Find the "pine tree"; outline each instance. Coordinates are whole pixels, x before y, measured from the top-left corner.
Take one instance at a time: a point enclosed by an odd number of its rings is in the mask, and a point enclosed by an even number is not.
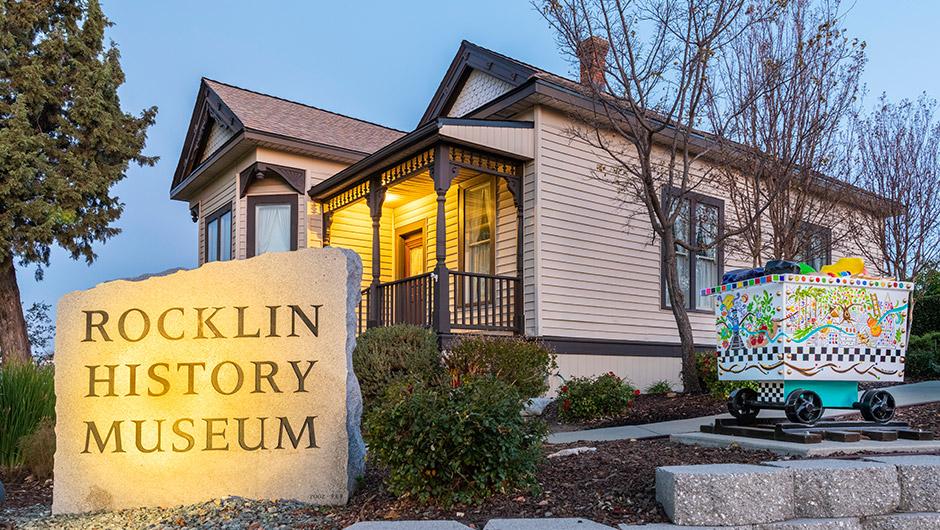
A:
[[[104,30],[110,25],[97,0],[0,0],[0,353],[4,361],[29,359],[29,346],[14,265],[35,265],[38,278],[49,261],[51,247],[56,244],[68,251],[74,259],[83,259],[90,264],[97,257],[92,246],[120,233],[111,223],[120,217],[124,205],[110,193],[112,186],[123,178],[130,162],[152,166],[157,158],[142,155],[148,127],[154,123],[157,107],[152,107],[135,116],[122,111],[116,89],[125,81],[116,44],[104,45]]]

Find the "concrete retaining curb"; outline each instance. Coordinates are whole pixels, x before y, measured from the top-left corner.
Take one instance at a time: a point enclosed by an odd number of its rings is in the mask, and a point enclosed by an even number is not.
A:
[[[940,513],[900,513],[868,518],[864,520],[862,526],[863,530],[936,530],[940,529]]]
[[[900,503],[897,511],[908,512],[940,512],[940,456],[919,455],[915,456],[881,457],[867,458],[867,460],[893,465],[897,468],[900,491]]]
[[[484,530],[614,530],[614,528],[594,522],[590,520],[578,518],[532,518],[524,519],[495,519],[491,520],[484,526]]]
[[[793,517],[793,473],[787,469],[764,466],[740,464],[712,464],[706,465],[660,467],[656,471],[656,498],[662,505],[669,519],[678,525],[743,525],[787,520]]]
[[[834,518],[867,516],[890,513],[896,510],[899,504],[898,472],[895,466],[879,462],[848,460],[795,460],[766,462],[766,465],[790,470],[793,474],[794,494],[794,513],[796,517],[817,518]]]

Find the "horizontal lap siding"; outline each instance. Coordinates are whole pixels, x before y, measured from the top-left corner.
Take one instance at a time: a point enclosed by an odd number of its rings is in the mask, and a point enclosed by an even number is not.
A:
[[[345,248],[353,250],[362,258],[363,268],[362,289],[368,288],[372,280],[372,223],[368,207],[365,202],[361,201],[335,212],[331,225],[330,236],[330,245],[334,247]],[[381,280],[388,281],[392,279],[393,275],[391,244],[392,232],[392,209],[385,209],[380,227],[382,246],[380,250],[382,255]]]
[[[497,178],[497,209],[495,250],[496,254],[496,260],[495,274],[518,277],[518,271],[516,265],[517,248],[516,244],[517,234],[517,210],[512,196],[504,179]]]
[[[660,308],[660,243],[655,240],[645,211],[640,204],[623,204],[612,187],[594,178],[592,173],[603,159],[586,144],[572,139],[566,131],[569,123],[563,115],[546,110],[541,113],[539,129],[539,204],[538,227],[541,248],[538,275],[541,307],[540,334],[544,336],[562,336],[600,339],[679,342],[672,312]],[[713,340],[713,318],[708,314],[691,313],[696,342],[708,344]]]
[[[523,282],[525,317],[525,334],[531,336],[537,336],[539,332],[537,326],[537,287],[536,272],[537,268],[536,215],[536,165],[533,161],[525,164],[523,176]]]

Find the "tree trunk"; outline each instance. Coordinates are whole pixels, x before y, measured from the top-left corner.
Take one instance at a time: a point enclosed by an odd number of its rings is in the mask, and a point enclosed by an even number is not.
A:
[[[688,316],[687,303],[679,285],[674,237],[668,230],[663,240],[665,249],[662,264],[665,274],[668,288],[671,308],[674,315],[681,344],[682,364],[681,376],[685,392],[697,393],[702,391],[697,372],[694,339],[691,323]],[[694,292],[689,294],[694,297]]]
[[[4,364],[13,361],[29,362],[31,358],[30,349],[17,281],[15,268],[12,257],[0,260],[0,355]]]

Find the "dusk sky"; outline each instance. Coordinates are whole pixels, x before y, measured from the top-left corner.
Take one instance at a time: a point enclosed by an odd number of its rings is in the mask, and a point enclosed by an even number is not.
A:
[[[398,2],[228,1],[162,0],[158,2],[102,0],[105,13],[115,23],[108,36],[118,43],[127,80],[120,93],[125,111],[136,113],[152,104],[159,107],[156,125],[150,129],[146,153],[161,157],[156,167],[132,167],[115,191],[127,206],[117,224],[124,232],[97,248],[98,260],[90,267],[56,248],[42,282],[33,281],[34,267],[19,269],[19,280],[24,302],[45,301],[54,305],[62,294],[109,280],[197,264],[196,225],[190,220],[187,204],[169,200],[168,191],[202,76],[408,131],[414,127],[463,39],[563,75],[574,71],[557,50],[551,29],[527,1],[498,0]],[[935,98],[940,97],[940,73],[934,55],[940,1],[896,2],[861,0],[847,3],[846,24],[852,35],[867,41],[868,63],[864,76],[870,106],[884,90],[892,100],[917,97],[922,91]]]

